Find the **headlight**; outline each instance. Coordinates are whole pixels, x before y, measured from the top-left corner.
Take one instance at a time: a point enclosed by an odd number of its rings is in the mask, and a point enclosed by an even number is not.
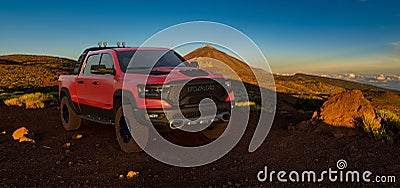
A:
[[[164,90],[164,92],[169,90],[170,86],[171,85],[138,85],[138,93],[139,97],[144,98],[161,98],[161,94],[162,94]]]

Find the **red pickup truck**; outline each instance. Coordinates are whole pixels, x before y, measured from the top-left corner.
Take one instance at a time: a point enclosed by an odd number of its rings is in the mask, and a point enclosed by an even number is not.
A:
[[[218,73],[211,72],[198,68],[198,64],[188,62],[175,51],[165,48],[142,48],[120,47],[93,47],[84,50],[75,66],[73,75],[61,75],[58,80],[59,85],[60,110],[62,125],[67,130],[77,130],[81,124],[81,118],[97,122],[115,125],[117,139],[121,149],[128,153],[142,150],[134,141],[127,124],[132,123],[139,123],[146,126],[154,126],[157,131],[173,131],[186,125],[191,125],[213,122],[207,129],[211,129],[219,122],[229,122],[233,101],[233,93],[231,89],[231,82]],[[213,119],[208,119],[199,112],[199,102],[206,98],[211,99],[217,108]],[[127,98],[135,113],[135,122],[127,122],[122,105],[122,97]],[[130,63],[134,54],[140,54],[134,60]],[[185,117],[177,116],[179,113]]]

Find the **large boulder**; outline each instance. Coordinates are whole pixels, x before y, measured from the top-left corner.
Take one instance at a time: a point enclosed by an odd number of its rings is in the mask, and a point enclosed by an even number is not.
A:
[[[320,110],[315,112],[310,122],[314,124],[323,122],[324,124],[339,127],[355,128],[355,127],[364,125],[362,121],[363,117],[376,118],[375,112],[373,107],[369,101],[365,98],[360,90],[350,90],[335,95],[329,98],[323,105]]]

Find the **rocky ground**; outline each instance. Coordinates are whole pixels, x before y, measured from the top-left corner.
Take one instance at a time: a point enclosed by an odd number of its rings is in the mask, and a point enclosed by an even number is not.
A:
[[[6,131],[0,138],[0,186],[147,186],[260,186],[315,186],[319,185],[328,186],[400,186],[399,181],[395,183],[343,183],[337,182],[333,183],[326,179],[322,182],[312,183],[308,182],[298,183],[293,182],[279,183],[275,177],[272,182],[258,182],[257,177],[258,172],[268,165],[268,171],[290,171],[295,170],[299,171],[312,170],[319,173],[330,168],[337,170],[336,163],[339,159],[347,160],[347,166],[344,170],[372,171],[371,177],[378,175],[393,175],[400,178],[400,165],[397,161],[400,157],[400,148],[398,143],[389,144],[374,140],[362,133],[349,136],[335,136],[331,131],[325,132],[309,130],[298,130],[294,125],[300,122],[311,118],[312,113],[293,110],[281,110],[277,111],[273,126],[264,144],[253,153],[249,153],[247,149],[256,124],[257,113],[253,113],[248,127],[243,138],[233,150],[221,159],[208,165],[194,168],[186,168],[176,167],[164,164],[152,158],[144,152],[128,154],[121,151],[115,138],[115,132],[112,126],[83,121],[81,129],[71,132],[66,132],[60,125],[59,115],[57,107],[50,107],[38,110],[29,110],[19,107],[12,107],[0,106],[0,131]],[[24,126],[34,133],[36,143],[20,143],[12,139],[12,131]],[[137,177],[130,179],[120,179],[119,175],[125,175],[130,171],[140,172]],[[179,136],[184,141],[189,141],[194,139],[180,135],[168,135],[172,137]],[[82,138],[74,139],[77,134],[81,134]],[[199,140],[203,135],[195,135]]]

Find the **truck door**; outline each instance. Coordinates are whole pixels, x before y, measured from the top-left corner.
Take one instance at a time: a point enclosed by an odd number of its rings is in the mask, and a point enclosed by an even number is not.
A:
[[[108,73],[110,74],[97,74],[91,77],[95,78],[94,79],[91,84],[91,89],[94,94],[92,99],[94,104],[98,107],[107,110],[112,110],[113,98],[113,94],[114,74]],[[99,66],[100,65],[105,65],[103,66],[107,69],[114,69],[114,62],[113,57],[111,54],[107,53],[102,53]]]
[[[82,71],[78,77],[77,82],[77,89],[79,104],[82,111],[82,112],[86,114],[88,109],[88,106],[93,106],[93,101],[91,101],[92,97],[93,97],[93,93],[91,89],[93,80],[92,75],[90,71],[90,67],[93,65],[98,65],[100,60],[101,55],[100,53],[98,54],[92,54],[88,56],[87,61],[82,65],[84,66],[82,70]]]
[[[111,54],[107,53],[97,54],[93,54],[89,56],[80,76],[78,78],[78,98],[81,110],[84,114],[94,116],[105,118],[109,118],[110,114],[107,112],[112,109],[113,92],[114,74],[93,74],[90,70],[92,65],[105,65],[106,68],[114,68],[114,62]]]

